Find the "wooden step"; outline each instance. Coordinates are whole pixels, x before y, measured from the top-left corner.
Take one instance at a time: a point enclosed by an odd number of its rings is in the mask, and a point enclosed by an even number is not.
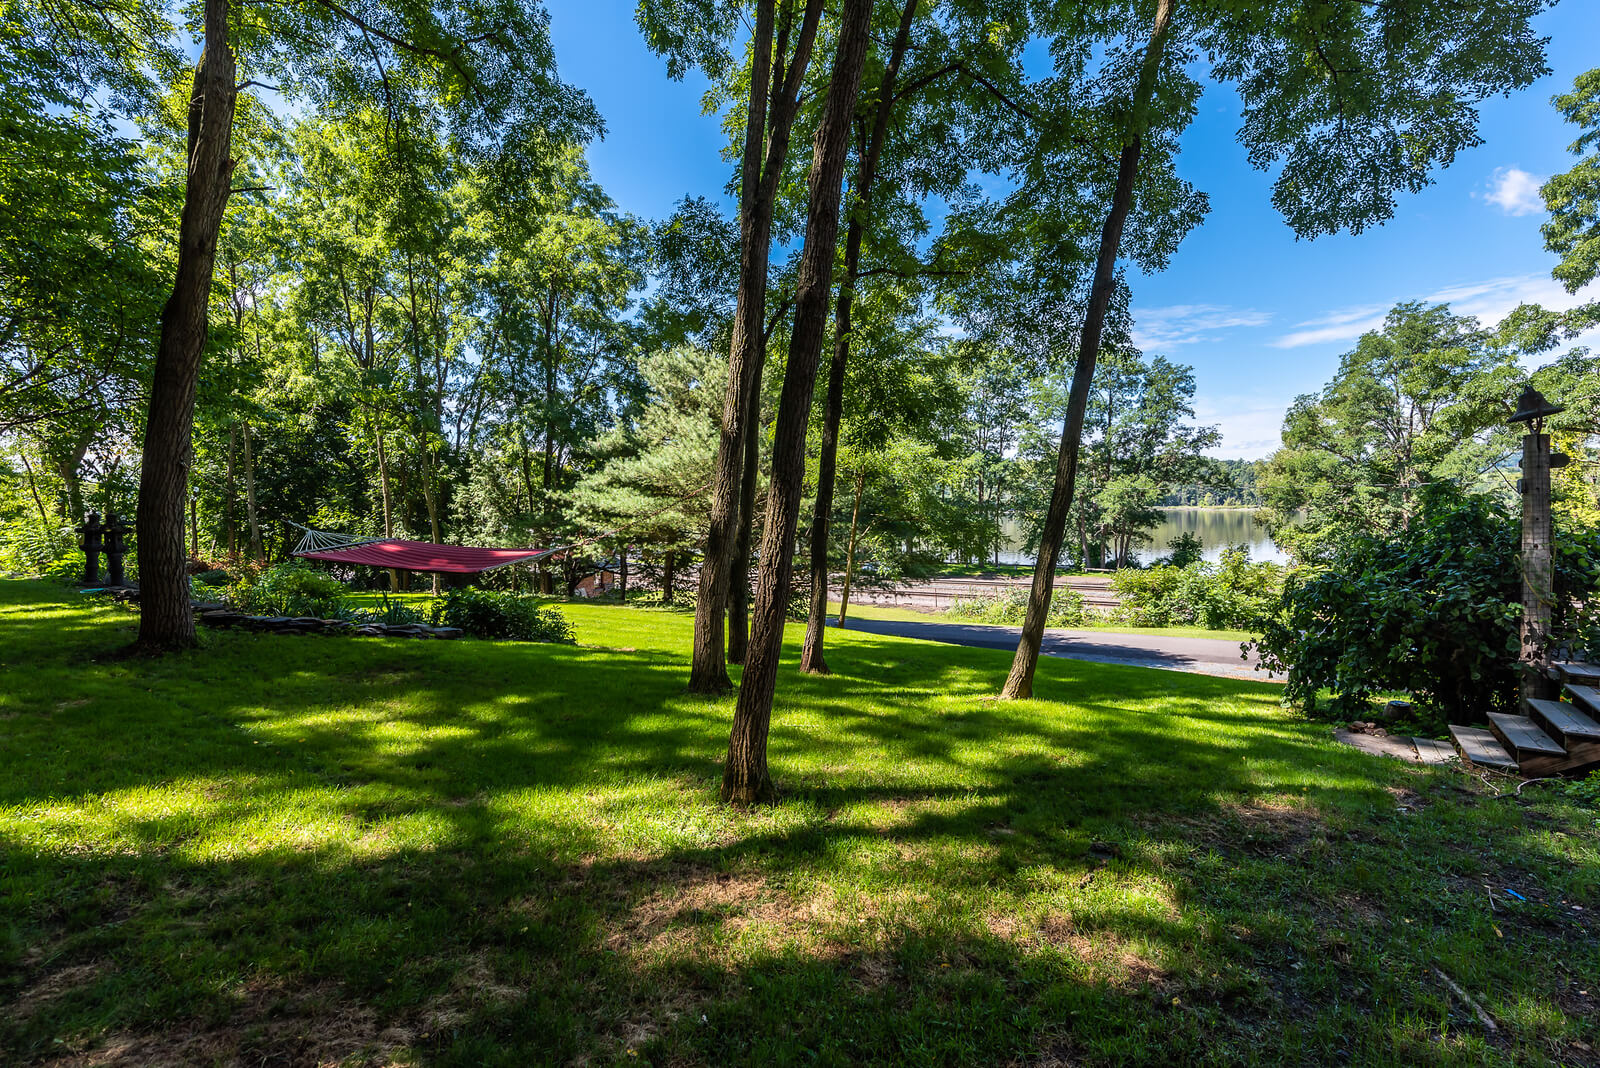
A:
[[[1478,728],[1450,724],[1449,731],[1458,751],[1467,762],[1503,771],[1514,772],[1518,770],[1518,763],[1489,731]]]
[[[1530,716],[1549,736],[1562,744],[1570,760],[1582,764],[1600,761],[1600,724],[1573,705],[1565,702],[1534,699],[1529,701]]]
[[[1593,686],[1575,683],[1567,683],[1564,687],[1565,691],[1584,712],[1591,717],[1600,715],[1600,690]]]
[[[1538,776],[1558,771],[1571,763],[1563,746],[1542,731],[1537,723],[1527,716],[1505,713],[1490,713],[1488,717],[1491,731],[1515,758],[1521,773],[1528,776]]]
[[[1448,764],[1456,758],[1456,752],[1447,744],[1441,741],[1417,737],[1411,739],[1419,761],[1425,764]]]
[[[1575,661],[1557,661],[1550,664],[1560,681],[1588,685],[1600,685],[1600,665]]]

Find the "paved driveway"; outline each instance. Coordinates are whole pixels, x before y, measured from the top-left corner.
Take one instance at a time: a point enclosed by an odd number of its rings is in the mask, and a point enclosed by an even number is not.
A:
[[[1255,670],[1256,656],[1241,659],[1239,642],[1233,640],[1059,629],[1046,629],[1041,646],[1042,655],[1106,663],[1270,681],[1265,672]],[[1020,638],[1020,627],[951,622],[847,619],[846,629],[968,646],[1014,650]]]

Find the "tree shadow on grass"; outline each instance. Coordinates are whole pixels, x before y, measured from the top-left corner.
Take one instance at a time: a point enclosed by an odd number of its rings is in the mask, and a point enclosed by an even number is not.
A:
[[[1171,1063],[1193,1061],[1433,1061],[1522,1054],[1596,1036],[1560,977],[1593,961],[1595,939],[1554,908],[1561,896],[1600,905],[1553,849],[1498,859],[1549,913],[1490,917],[1469,874],[1479,851],[1459,840],[1477,804],[1432,774],[1346,752],[1276,711],[1271,687],[1057,661],[1041,666],[1040,691],[1066,703],[994,701],[1006,657],[853,636],[829,650],[835,677],[800,678],[786,662],[772,756],[786,799],[773,810],[731,811],[713,801],[731,703],[685,697],[682,665],[668,655],[587,648],[369,643],[225,636],[192,657],[52,673],[52,655],[81,666],[86,631],[74,648],[40,651],[0,739],[31,756],[0,777],[9,830],[0,845],[6,935],[0,945],[0,1050],[21,1063],[94,1056],[111,1063],[307,1063],[412,1058],[428,1064],[599,1061],[835,1063]],[[1493,1049],[1455,1023],[1435,963],[1506,1012],[1538,1007]],[[1414,793],[1439,820],[1396,806],[1397,790]],[[1524,833],[1515,809],[1497,817],[1508,835]]]

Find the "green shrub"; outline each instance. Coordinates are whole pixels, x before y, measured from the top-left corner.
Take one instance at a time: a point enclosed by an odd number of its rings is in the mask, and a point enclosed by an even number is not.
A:
[[[1594,808],[1600,809],[1600,770],[1590,772],[1585,778],[1564,784],[1564,789],[1568,796],[1579,803]]]
[[[1520,682],[1515,666],[1520,648],[1520,521],[1491,499],[1433,497],[1407,527],[1384,537],[1354,539],[1337,548],[1328,566],[1291,582],[1283,595],[1280,616],[1268,624],[1258,645],[1263,665],[1288,675],[1285,700],[1311,711],[1321,690],[1332,690],[1331,711],[1340,716],[1363,714],[1373,693],[1406,691],[1438,728],[1446,722],[1469,723],[1485,720],[1487,712],[1515,710]],[[1592,530],[1557,530],[1554,633],[1570,654],[1594,637],[1595,593],[1600,584],[1600,537]]]
[[[437,609],[437,601],[431,601],[414,604],[401,601],[392,601],[385,592],[382,600],[383,608],[369,609],[356,612],[354,617],[357,622],[396,625],[428,624]]]
[[[252,575],[246,573],[228,589],[228,601],[238,610],[249,614],[328,618],[351,618],[354,614],[344,586],[330,575],[313,569],[309,563],[297,558],[292,558]]]
[[[71,584],[81,581],[85,555],[79,545],[79,537],[70,525],[48,525],[22,520],[0,525],[0,572],[23,575],[38,575]]]
[[[445,598],[434,602],[432,616],[434,624],[459,628],[467,634],[485,639],[574,643],[570,624],[558,610],[543,607],[535,597],[478,589],[452,589]]]
[[[1122,569],[1112,578],[1112,587],[1122,601],[1115,615],[1122,622],[1148,627],[1197,626],[1212,629],[1253,629],[1261,626],[1275,610],[1283,585],[1285,570],[1279,565],[1268,562],[1251,563],[1247,550],[1242,547],[1226,550],[1215,565],[1198,560],[1183,567],[1159,565],[1146,569]]]
[[[1003,592],[959,599],[945,610],[945,615],[989,624],[1020,625],[1025,621],[1029,592],[1025,589],[1010,589]],[[1090,608],[1084,598],[1076,590],[1059,588],[1053,593],[1046,625],[1050,627],[1067,628],[1090,625],[1101,620],[1101,614]]]
[[[1178,568],[1184,568],[1202,561],[1204,545],[1197,535],[1189,531],[1184,531],[1178,536],[1168,541],[1167,546],[1171,554],[1159,562]]]

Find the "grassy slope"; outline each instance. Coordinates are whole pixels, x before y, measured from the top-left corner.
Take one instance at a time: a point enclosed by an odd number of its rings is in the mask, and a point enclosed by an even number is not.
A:
[[[772,810],[732,811],[714,800],[731,704],[682,694],[690,620],[681,614],[570,604],[580,648],[210,634],[202,651],[152,664],[103,659],[132,635],[130,616],[41,584],[0,584],[0,1062],[194,1062],[611,1063],[1498,1063],[1583,1060],[1600,1041],[1599,859],[1591,813],[1545,801],[1494,800],[1474,779],[1363,757],[1279,711],[1270,685],[1055,660],[1040,664],[1040,701],[994,702],[1008,655],[865,635],[830,633],[831,678],[801,678],[786,664],[772,733],[772,760],[786,799]],[[1432,973],[1436,965],[1480,998],[1502,1027],[1488,1037]]]

